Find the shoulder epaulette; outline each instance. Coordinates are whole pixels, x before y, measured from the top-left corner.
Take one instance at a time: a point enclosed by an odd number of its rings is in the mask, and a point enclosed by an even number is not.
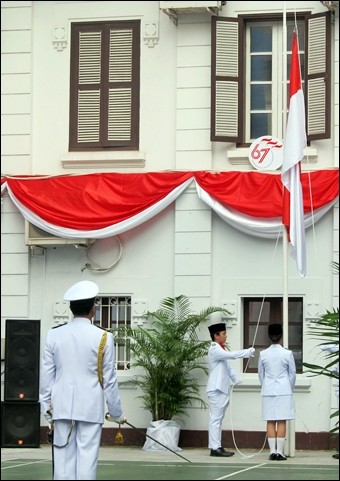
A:
[[[52,327],[52,329],[54,329],[67,325],[67,323],[62,323],[64,324],[60,324],[56,326]]]

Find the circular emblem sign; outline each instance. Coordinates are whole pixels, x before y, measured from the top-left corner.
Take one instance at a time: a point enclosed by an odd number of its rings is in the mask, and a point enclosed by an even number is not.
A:
[[[275,170],[281,167],[283,160],[283,144],[281,140],[275,137],[269,136],[262,136],[257,139],[251,144],[249,152],[249,160],[253,167],[259,170]]]

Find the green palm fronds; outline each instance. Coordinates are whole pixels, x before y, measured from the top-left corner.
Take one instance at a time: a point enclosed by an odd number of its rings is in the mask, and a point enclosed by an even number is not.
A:
[[[310,328],[310,336],[314,339],[320,341],[318,345],[320,348],[331,345],[335,346],[333,352],[324,351],[324,357],[326,360],[326,365],[322,366],[317,364],[313,364],[304,362],[303,365],[307,368],[307,372],[314,376],[323,375],[333,379],[335,383],[339,383],[339,308],[330,311],[326,310],[326,313],[321,316],[315,321],[315,325]],[[338,418],[335,426],[330,432],[339,432],[339,408],[329,418]],[[335,273],[339,272],[339,262],[332,262],[332,268]]]
[[[160,420],[170,420],[175,416],[187,415],[186,408],[198,405],[203,408],[207,407],[206,403],[199,395],[199,382],[196,375],[199,371],[207,373],[207,367],[204,361],[210,342],[199,340],[197,332],[197,328],[206,321],[211,314],[216,313],[230,314],[226,309],[219,307],[209,307],[198,313],[192,312],[190,300],[182,295],[173,298],[169,297],[161,300],[159,310],[147,313],[150,324],[150,328],[125,326],[113,331],[119,344],[128,345],[131,352],[132,366],[142,368],[142,373],[127,382],[140,388],[143,394],[139,396],[143,401],[145,409],[151,413],[153,421]]]

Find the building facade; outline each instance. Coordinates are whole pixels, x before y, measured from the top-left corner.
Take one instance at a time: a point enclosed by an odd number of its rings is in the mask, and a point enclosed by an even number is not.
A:
[[[288,93],[286,80],[289,76],[292,31],[295,22],[298,26],[302,75],[305,88],[308,141],[302,165],[302,172],[337,171],[339,155],[339,9],[336,2],[268,2],[114,2],[2,1],[2,179],[24,180],[29,176],[80,178],[92,174],[141,174],[175,172],[210,173],[253,173],[262,167],[251,162],[250,149],[255,139],[268,135],[283,141]],[[194,311],[213,305],[226,307],[230,312],[227,322],[231,350],[265,343],[254,338],[262,302],[281,306],[287,283],[287,296],[296,301],[300,325],[290,333],[288,344],[295,349],[299,367],[295,397],[297,416],[294,427],[298,449],[329,448],[330,413],[337,407],[333,387],[328,377],[310,377],[303,369],[302,362],[323,362],[318,343],[308,333],[317,317],[339,305],[338,278],[331,269],[332,262],[338,262],[339,216],[337,200],[306,229],[307,274],[301,278],[280,234],[265,237],[244,231],[226,219],[199,194],[194,181],[153,215],[109,235],[87,241],[70,236],[56,237],[28,219],[5,187],[1,215],[1,254],[2,258],[1,329],[4,334],[7,319],[41,319],[41,351],[48,329],[71,318],[62,294],[73,283],[86,278],[99,284],[102,302],[128,303],[130,323],[147,325],[146,312],[156,310],[162,298],[184,294],[190,298]],[[234,389],[230,412],[232,424],[226,418],[225,431],[236,430],[245,447],[261,447],[266,425],[261,419],[261,394],[255,364],[243,373],[243,383]],[[186,446],[207,443],[208,411],[194,406],[180,422]],[[133,425],[146,429],[152,419],[137,397],[139,392],[120,385],[125,414]],[[133,368],[124,365],[118,376],[120,383],[134,375]],[[313,63],[324,63],[321,79],[312,70]],[[260,175],[279,175],[280,169],[268,167]],[[241,359],[233,363],[239,373],[246,369]],[[206,377],[201,377],[201,396],[205,398]],[[200,337],[208,339],[208,328],[201,328]],[[96,201],[88,201],[96,216]],[[107,85],[101,73],[106,71]]]

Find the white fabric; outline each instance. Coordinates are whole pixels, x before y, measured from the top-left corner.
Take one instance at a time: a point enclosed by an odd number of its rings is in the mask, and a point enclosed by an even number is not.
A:
[[[176,200],[179,195],[186,189],[193,179],[191,178],[177,187],[164,198],[142,212],[123,221],[108,227],[102,229],[88,230],[79,230],[60,227],[47,222],[30,210],[25,207],[14,195],[9,186],[7,188],[10,198],[22,214],[25,219],[41,229],[53,235],[65,238],[78,238],[85,239],[92,238],[99,239],[117,235],[127,231],[147,221],[159,213]]]
[[[290,193],[290,220],[289,233],[291,248],[291,252],[296,261],[298,271],[301,277],[304,277],[306,273],[306,251],[302,187],[300,179],[300,162],[304,156],[304,149],[307,142],[305,124],[305,108],[304,97],[301,82],[301,75],[298,48],[297,35],[294,31],[293,39],[291,63],[290,86],[290,98],[288,119],[286,129],[286,133],[283,142],[283,161],[281,174],[283,183]]]
[[[270,347],[260,352],[258,366],[258,376],[262,387],[261,392],[262,396],[288,395],[292,394],[295,386],[296,378],[296,369],[294,357],[292,351],[284,348],[279,344],[272,344]]]
[[[224,350],[217,342],[212,342],[208,350],[209,370],[209,376],[206,391],[208,393],[217,390],[229,395],[230,389],[230,381],[237,382],[238,378],[234,370],[230,366],[228,361],[234,359],[251,357],[251,353],[250,349],[254,348],[232,351]]]
[[[97,465],[102,429],[102,425],[98,423],[75,422],[73,429],[71,421],[61,420],[57,420],[54,426],[54,438],[53,442],[55,446],[53,448],[54,474],[54,480],[96,480]]]
[[[258,364],[258,375],[261,386],[262,404],[262,420],[280,420],[295,419],[295,410],[293,398],[293,393],[296,380],[296,369],[294,357],[292,351],[284,348],[279,344],[272,344],[270,347],[260,352]]]
[[[209,449],[215,450],[222,447],[222,425],[226,410],[229,404],[229,395],[226,394],[220,391],[208,392],[209,407],[210,411],[209,418],[208,445]]]
[[[288,420],[295,419],[296,417],[294,400],[292,395],[280,395],[278,396],[262,396],[262,400],[261,419],[264,421],[273,421]]]
[[[276,438],[268,438],[268,443],[270,452],[271,453],[269,454],[276,453]]]
[[[74,301],[93,298],[98,295],[99,289],[97,284],[91,281],[80,281],[73,285],[65,292],[64,296],[64,300],[69,301]]]
[[[98,361],[98,350],[103,333],[103,330],[91,324],[89,319],[76,317],[68,323],[48,331],[46,343],[41,366],[40,395],[41,410],[44,414],[52,407],[53,420],[63,419],[84,421],[103,424],[104,420],[104,394],[107,403],[109,414],[117,418],[123,414],[121,404],[117,378],[114,363],[115,358],[114,339],[112,334],[108,332],[103,359],[103,390],[99,382],[97,365]]]
[[[169,420],[160,420],[151,422],[151,426],[147,430],[146,434],[152,438],[147,437],[142,450],[149,451],[168,451],[167,447],[168,448],[176,452],[182,450],[178,446],[179,439],[180,433],[180,425],[173,421]]]
[[[197,194],[200,199],[216,212],[217,215],[234,228],[248,235],[269,239],[275,239],[283,236],[283,226],[281,217],[279,218],[256,218],[239,212],[229,207],[223,205],[214,199],[196,183]],[[307,214],[304,217],[305,228],[310,227],[318,221],[334,206],[337,201],[337,199],[315,211]]]
[[[208,436],[209,448],[215,450],[222,446],[222,424],[227,407],[229,403],[230,396],[231,380],[235,385],[241,382],[236,372],[229,364],[229,360],[241,358],[250,358],[254,353],[254,348],[232,351],[225,350],[217,342],[212,342],[208,350],[209,372],[209,376],[206,390],[209,403],[209,432]]]

